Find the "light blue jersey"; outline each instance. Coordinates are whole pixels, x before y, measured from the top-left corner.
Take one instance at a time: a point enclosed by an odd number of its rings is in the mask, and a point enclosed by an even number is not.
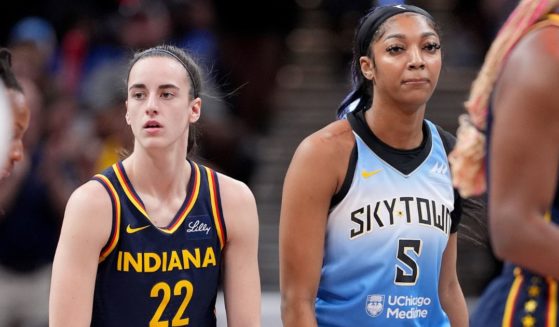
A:
[[[449,320],[439,301],[438,288],[442,257],[447,244],[452,224],[451,213],[454,208],[454,194],[446,152],[435,124],[426,121],[430,135],[426,146],[428,153],[423,161],[409,174],[405,174],[385,161],[366,144],[356,132],[357,158],[352,182],[345,196],[330,212],[328,218],[322,272],[316,302],[316,315],[319,326],[450,326]]]

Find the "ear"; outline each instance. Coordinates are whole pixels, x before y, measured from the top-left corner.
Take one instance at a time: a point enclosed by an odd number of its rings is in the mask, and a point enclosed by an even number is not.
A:
[[[128,101],[125,101],[126,111],[125,116],[125,120],[128,126],[129,125],[131,124],[129,115],[127,105],[128,107]]]
[[[199,120],[201,114],[201,110],[202,100],[198,97],[192,101],[190,105],[191,107],[189,118],[189,123],[194,123]]]
[[[361,56],[359,59],[360,66],[361,70],[362,73],[365,78],[374,82],[375,75],[374,74],[374,66],[372,60],[372,59],[367,56]]]

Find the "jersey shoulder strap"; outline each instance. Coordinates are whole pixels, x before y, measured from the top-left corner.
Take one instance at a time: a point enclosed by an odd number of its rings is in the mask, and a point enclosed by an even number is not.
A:
[[[451,152],[454,147],[456,143],[456,137],[449,132],[445,130],[441,127],[439,125],[435,125],[444,145],[445,151],[447,155]]]

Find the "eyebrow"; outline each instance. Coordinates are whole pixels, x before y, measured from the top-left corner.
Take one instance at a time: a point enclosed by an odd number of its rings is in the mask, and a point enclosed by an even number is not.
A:
[[[406,39],[406,35],[399,33],[393,33],[395,34],[390,34],[383,38],[385,40],[393,38],[402,39]],[[421,34],[421,37],[424,38],[432,36],[439,36],[435,33],[433,32],[426,32]]]
[[[130,86],[128,90],[130,91],[130,90],[135,88],[142,89],[147,89],[147,87],[145,84],[141,83],[137,83]],[[179,89],[179,87],[173,84],[163,84],[158,86],[158,89],[166,89],[170,88]]]

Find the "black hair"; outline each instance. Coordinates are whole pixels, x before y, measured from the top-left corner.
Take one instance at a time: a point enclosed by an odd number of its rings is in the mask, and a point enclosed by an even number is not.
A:
[[[4,48],[0,48],[0,77],[6,88],[15,90],[19,92],[23,93],[23,89],[20,84],[17,80],[11,68],[12,65],[11,60],[11,53],[8,49]]]
[[[398,4],[400,5],[390,5],[375,7],[369,11],[366,15],[361,18],[355,32],[353,47],[353,57],[351,66],[352,78],[352,90],[345,98],[340,105],[337,111],[338,118],[344,117],[349,111],[358,110],[364,110],[371,105],[372,97],[371,93],[372,82],[364,77],[361,70],[360,57],[365,56],[372,57],[370,43],[378,41],[385,31],[384,27],[387,20],[393,16],[403,13],[414,13],[424,16],[436,33],[440,35],[440,29],[438,25],[430,14],[417,6]],[[349,106],[353,104],[357,106],[352,110]]]
[[[182,49],[172,45],[160,45],[136,53],[131,60],[128,66],[126,84],[128,84],[128,79],[132,68],[139,60],[150,57],[169,57],[176,60],[185,68],[191,85],[190,90],[190,96],[193,100],[201,95],[202,79],[201,69],[192,56]],[[190,155],[195,148],[197,143],[196,140],[197,132],[192,123],[189,128],[187,151]]]

